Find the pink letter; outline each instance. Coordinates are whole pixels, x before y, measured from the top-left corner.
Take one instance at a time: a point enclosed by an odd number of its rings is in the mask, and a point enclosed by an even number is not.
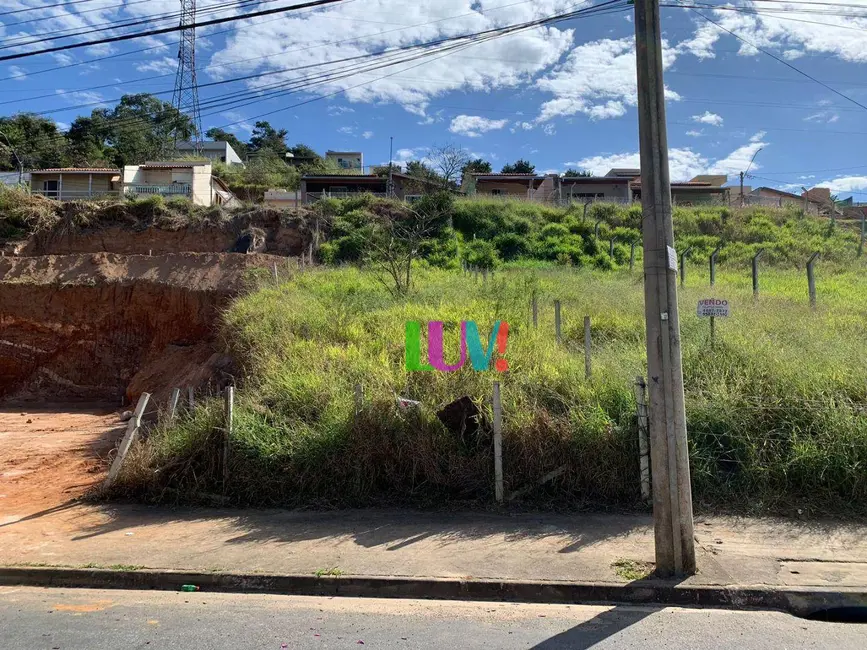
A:
[[[428,324],[428,356],[429,362],[435,369],[446,372],[456,371],[462,367],[465,363],[467,354],[466,339],[466,326],[465,322],[461,322],[461,352],[460,361],[454,365],[446,365],[444,359],[443,340],[444,342],[444,325],[442,321],[430,321]]]

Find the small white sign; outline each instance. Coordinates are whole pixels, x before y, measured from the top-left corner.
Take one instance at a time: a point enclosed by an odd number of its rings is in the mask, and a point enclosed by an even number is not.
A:
[[[668,269],[677,272],[678,270],[677,251],[672,247],[667,245],[667,253]]]
[[[729,317],[731,309],[728,300],[722,299],[711,298],[709,299],[698,300],[697,311],[697,317]]]

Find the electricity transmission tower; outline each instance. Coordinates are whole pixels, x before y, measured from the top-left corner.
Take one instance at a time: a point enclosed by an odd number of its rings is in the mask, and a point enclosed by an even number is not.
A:
[[[178,56],[178,65],[172,101],[172,105],[181,113],[188,116],[192,122],[195,133],[181,133],[175,128],[174,137],[175,145],[179,141],[188,140],[194,144],[196,152],[200,152],[201,148],[202,130],[196,74],[195,55],[195,27],[189,27],[195,24],[196,10],[196,0],[180,0],[181,5],[180,28],[181,26]]]

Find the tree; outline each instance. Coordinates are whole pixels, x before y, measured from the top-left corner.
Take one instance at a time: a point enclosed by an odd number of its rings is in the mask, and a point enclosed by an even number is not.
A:
[[[239,139],[235,134],[216,127],[206,130],[205,136],[214,141],[222,141],[227,142],[242,160],[246,158],[247,150],[247,144]]]
[[[467,151],[461,147],[451,144],[434,147],[430,152],[429,159],[433,168],[446,186],[457,187],[458,181],[461,171],[470,162],[470,157]]]
[[[73,122],[67,135],[71,156],[76,164],[93,164],[102,160],[119,167],[130,164],[138,164],[163,157],[174,151],[175,138],[188,139],[195,135],[195,128],[190,118],[181,113],[170,104],[146,93],[131,95],[124,95],[114,109],[104,108],[93,110],[90,117],[79,117]]]
[[[312,158],[315,164],[316,163],[320,162],[323,158],[312,148],[302,143],[299,143],[294,146],[289,148],[288,151],[298,158]]]
[[[521,173],[530,174],[535,173],[535,166],[523,159],[519,159],[513,164],[507,164],[503,166],[501,173]]]
[[[586,170],[580,171],[572,168],[568,168],[564,173],[564,177],[591,177],[593,176],[592,172]]]
[[[467,162],[462,169],[462,175],[465,176],[472,173],[483,174],[492,173],[492,168],[491,163],[481,158],[477,158]]]
[[[66,143],[63,135],[52,120],[32,114],[23,113],[6,118],[0,118],[0,130],[3,134],[0,138],[0,169],[5,171],[18,170],[19,166],[18,159],[24,168],[38,168],[62,166],[66,161]]]
[[[287,152],[288,148],[285,142],[285,137],[289,134],[286,129],[275,130],[268,121],[257,121],[251,135],[248,143],[249,149],[253,152],[258,152],[266,150],[271,151],[281,156]]]

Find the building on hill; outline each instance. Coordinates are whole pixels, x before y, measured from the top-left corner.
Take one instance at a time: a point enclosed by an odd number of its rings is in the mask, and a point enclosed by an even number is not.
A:
[[[69,201],[120,195],[123,188],[120,170],[112,168],[53,168],[30,170],[30,187],[32,193],[59,200]]]
[[[181,142],[176,145],[176,151],[179,156],[200,156],[205,158],[212,162],[222,162],[228,165],[244,165],[243,161],[227,141],[205,141],[201,143],[201,151],[197,153],[195,144],[188,142]]]
[[[388,193],[388,177],[384,175],[364,174],[309,174],[301,177],[300,186],[300,204],[312,203],[322,198],[352,198],[369,192],[378,197],[386,197]],[[443,189],[440,183],[407,175],[402,173],[392,172],[393,198],[411,202],[426,194]]]
[[[123,168],[123,188],[125,193],[143,196],[157,195],[170,198],[177,196],[188,198],[195,204],[204,206],[221,205],[229,208],[236,204],[237,200],[224,181],[212,175],[210,162],[150,162],[140,165],[128,165]]]
[[[341,169],[363,171],[364,167],[363,162],[363,156],[362,152],[334,151],[328,150],[325,157],[327,162],[331,162]]]

